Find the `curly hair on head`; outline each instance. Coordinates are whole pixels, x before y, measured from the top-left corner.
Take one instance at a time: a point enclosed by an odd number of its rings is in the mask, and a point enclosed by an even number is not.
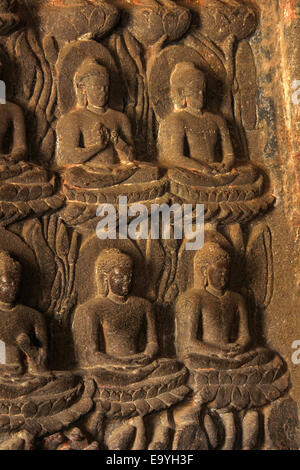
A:
[[[196,67],[194,63],[190,62],[178,62],[174,68],[171,74],[170,79],[171,88],[180,89],[191,83],[195,79],[201,79],[202,83],[202,89],[206,88],[206,78],[204,72]]]
[[[116,248],[112,248],[110,249],[106,249],[101,252],[97,259],[96,264],[96,269],[97,273],[109,274],[114,267],[119,264],[127,266],[133,268],[133,262],[130,256],[122,252]]]
[[[74,82],[77,87],[83,83],[85,79],[91,76],[97,76],[102,79],[108,84],[110,79],[109,73],[106,67],[102,65],[92,58],[86,58],[81,64],[75,74],[74,78]]]
[[[219,261],[223,261],[229,264],[231,260],[230,254],[222,248],[219,244],[212,242],[208,242],[199,250],[197,252],[194,258],[194,268],[202,267],[207,267],[210,265]]]
[[[7,252],[1,249],[0,254],[0,275],[1,275],[5,273],[10,273],[17,276],[19,278],[21,274],[21,265],[18,261],[11,257],[11,255]]]

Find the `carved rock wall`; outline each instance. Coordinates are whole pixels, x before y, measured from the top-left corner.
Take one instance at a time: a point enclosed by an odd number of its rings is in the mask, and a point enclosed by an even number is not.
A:
[[[0,342],[0,449],[175,449],[298,449],[299,441],[300,366],[295,361],[299,327],[299,134],[299,7],[296,1],[243,0],[26,0],[0,3],[0,79],[6,83],[6,102],[0,105]],[[204,207],[204,246],[189,251],[187,234],[177,236],[174,218],[168,238],[163,235],[168,214],[158,223],[155,237],[150,230],[150,215],[161,203],[166,211],[172,205],[180,211],[188,204],[195,223],[199,203]],[[125,221],[120,196],[126,196],[129,212]],[[138,212],[144,236],[136,236]],[[114,237],[107,237],[103,231],[105,219]],[[117,226],[103,217],[108,213],[118,220]]]

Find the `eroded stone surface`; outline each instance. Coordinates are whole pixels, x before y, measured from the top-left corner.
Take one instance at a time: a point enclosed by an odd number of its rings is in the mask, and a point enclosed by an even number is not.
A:
[[[299,366],[291,360],[299,328],[298,131],[299,7],[295,1],[176,0],[31,0],[25,3],[0,1],[0,46],[1,78],[7,84],[7,102],[0,105],[0,339],[5,347],[5,357],[0,367],[0,449],[97,450],[297,449],[299,445],[298,405],[300,398]],[[137,203],[149,219],[151,204],[205,206],[205,245],[198,250],[186,250],[187,239],[176,237],[172,228],[168,239],[160,231],[156,237],[101,239],[95,233],[100,219],[99,204],[110,204],[116,216],[120,216],[119,196],[126,196],[129,210]]]

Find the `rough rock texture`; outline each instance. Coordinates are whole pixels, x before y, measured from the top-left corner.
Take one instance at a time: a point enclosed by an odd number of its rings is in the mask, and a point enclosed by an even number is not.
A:
[[[24,2],[0,0],[0,92],[6,88],[6,101],[0,107],[0,449],[97,450],[299,449],[298,408],[300,396],[300,330],[299,326],[300,266],[300,124],[300,3],[293,0],[28,0]],[[190,208],[190,221],[197,221],[199,205],[204,209],[204,245],[191,250],[189,233],[179,233],[178,218],[167,213],[172,204],[177,211]],[[161,203],[164,216],[153,231],[149,230]]]

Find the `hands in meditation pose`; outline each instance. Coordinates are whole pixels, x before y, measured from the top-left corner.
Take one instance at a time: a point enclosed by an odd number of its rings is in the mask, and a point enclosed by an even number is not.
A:
[[[14,374],[22,372],[27,362],[28,372],[35,374],[46,371],[47,347],[47,335],[45,322],[42,314],[35,310],[17,302],[17,298],[21,276],[21,265],[16,261],[7,253],[2,251],[0,255],[0,340],[5,343],[6,353],[6,362],[4,369]]]
[[[143,298],[134,296],[130,293],[133,270],[133,264],[131,258],[117,249],[109,249],[101,252],[97,261],[96,273],[99,292],[97,296],[79,307],[75,313],[73,328],[75,343],[79,365],[89,367],[140,367],[151,363],[157,354],[158,349],[153,308],[150,302]],[[141,344],[141,338],[144,338],[144,344]]]
[[[215,243],[207,243],[195,256],[195,278],[201,272],[204,282],[203,288],[196,286],[185,293],[179,298],[177,305],[177,344],[178,352],[183,361],[192,356],[196,362],[196,356],[228,359],[233,358],[237,360],[247,355],[246,351],[251,341],[248,324],[248,314],[246,304],[243,297],[239,294],[230,290],[228,286],[230,267],[230,255]]]

